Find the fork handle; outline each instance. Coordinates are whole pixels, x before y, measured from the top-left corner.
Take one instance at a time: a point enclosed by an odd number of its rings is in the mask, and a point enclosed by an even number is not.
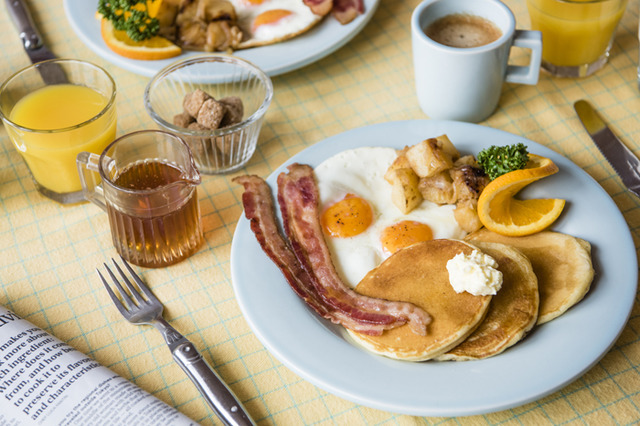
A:
[[[190,378],[218,416],[226,425],[235,426],[256,425],[247,413],[241,403],[230,389],[213,369],[209,365],[200,354],[192,343],[185,338],[184,341],[176,345],[172,349],[172,353],[175,360]]]

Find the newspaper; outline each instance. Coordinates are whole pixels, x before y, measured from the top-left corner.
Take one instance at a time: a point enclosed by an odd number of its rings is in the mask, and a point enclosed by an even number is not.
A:
[[[0,305],[0,426],[27,425],[129,425],[148,424],[195,425],[197,424],[176,410],[77,350]]]

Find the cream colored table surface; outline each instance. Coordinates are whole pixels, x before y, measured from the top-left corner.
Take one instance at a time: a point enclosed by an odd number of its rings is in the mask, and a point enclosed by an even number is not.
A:
[[[233,294],[229,263],[232,235],[241,212],[240,189],[230,178],[241,173],[254,173],[265,177],[296,153],[334,134],[369,124],[408,119],[427,119],[419,108],[414,90],[410,35],[410,15],[418,0],[382,0],[369,25],[350,42],[332,55],[302,69],[273,78],[275,96],[260,135],[258,149],[244,170],[232,175],[205,176],[200,192],[206,242],[197,254],[185,262],[160,270],[142,270],[142,275],[166,306],[166,318],[196,344],[246,405],[252,416],[261,424],[564,424],[629,424],[640,419],[640,310],[636,302],[629,322],[612,350],[589,372],[565,388],[538,401],[506,411],[467,418],[420,418],[385,412],[357,405],[332,395],[299,378],[271,356],[247,326]],[[130,326],[116,311],[95,273],[95,267],[116,254],[111,243],[107,215],[90,203],[65,208],[37,194],[23,162],[3,128],[0,132],[0,303],[104,364],[202,424],[219,424],[196,390],[174,362],[159,333],[149,327]],[[571,159],[599,182],[611,196],[627,220],[637,247],[640,240],[640,200],[626,191],[618,177],[589,140],[572,108],[573,102],[584,97],[597,106],[619,136],[640,155],[640,96],[637,83],[638,43],[638,3],[632,0],[618,29],[610,63],[595,75],[580,80],[558,79],[542,74],[537,86],[505,85],[498,110],[483,125],[511,132],[544,145]],[[144,111],[142,98],[147,79],[107,63],[85,46],[68,25],[60,0],[35,0],[28,2],[46,42],[57,56],[87,59],[109,70],[118,85],[118,135],[154,126]],[[30,64],[2,1],[0,8],[0,81]],[[530,28],[524,0],[508,0],[520,28]]]

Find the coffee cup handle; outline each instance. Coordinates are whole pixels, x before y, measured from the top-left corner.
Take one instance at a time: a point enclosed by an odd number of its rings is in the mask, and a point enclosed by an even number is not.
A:
[[[100,184],[99,169],[99,164],[100,156],[96,154],[88,152],[80,152],[76,158],[76,162],[84,197],[89,201],[97,205],[104,210],[107,210],[105,202],[103,189]]]
[[[526,48],[531,50],[530,63],[526,66],[522,66],[508,65],[505,77],[506,82],[521,84],[534,85],[538,82],[541,63],[542,51],[542,37],[541,32],[528,30],[516,30],[514,36],[512,46]]]

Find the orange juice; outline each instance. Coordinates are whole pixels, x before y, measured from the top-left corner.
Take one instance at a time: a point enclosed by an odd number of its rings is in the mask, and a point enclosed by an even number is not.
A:
[[[541,31],[543,38],[543,47],[542,60],[555,66],[567,67],[578,66],[596,63],[608,50],[616,27],[626,7],[627,0],[574,0],[570,1],[556,0],[527,0],[532,29]]]
[[[68,193],[82,190],[76,166],[76,155],[83,150],[99,154],[111,142],[115,139],[116,129],[115,105],[111,104],[108,110],[102,112],[109,103],[109,99],[97,91],[85,86],[69,84],[61,84],[42,87],[25,96],[16,103],[10,114],[10,121],[29,130],[16,127],[6,127],[15,145],[24,158],[35,180],[46,189],[59,193]]]

